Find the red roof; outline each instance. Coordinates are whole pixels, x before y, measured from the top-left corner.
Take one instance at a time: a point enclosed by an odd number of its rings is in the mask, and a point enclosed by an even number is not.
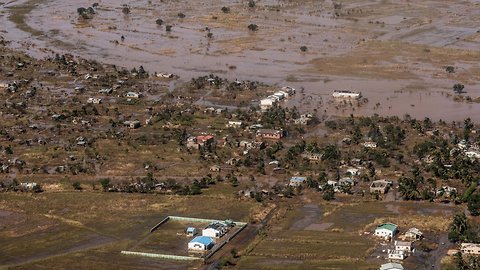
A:
[[[201,135],[196,137],[198,143],[199,142],[205,142],[211,140],[212,140],[215,138],[211,135]]]

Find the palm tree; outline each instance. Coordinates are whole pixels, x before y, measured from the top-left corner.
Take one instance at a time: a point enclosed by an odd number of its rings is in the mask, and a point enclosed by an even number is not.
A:
[[[399,179],[399,191],[402,197],[406,200],[416,200],[418,197],[420,193],[418,189],[418,184],[416,183],[418,182],[413,179],[405,177]]]
[[[469,228],[468,220],[467,219],[464,213],[462,213],[454,216],[453,220],[449,227],[449,232],[448,236],[450,241],[456,242],[465,238],[464,234],[466,233]]]

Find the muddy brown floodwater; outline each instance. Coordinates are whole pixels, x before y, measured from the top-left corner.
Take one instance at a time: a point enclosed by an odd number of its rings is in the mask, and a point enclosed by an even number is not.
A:
[[[184,81],[196,76],[212,73],[231,79],[257,80],[281,86],[288,84],[305,90],[288,104],[303,111],[319,110],[329,115],[396,115],[401,117],[407,113],[416,118],[428,117],[435,120],[460,121],[468,117],[480,123],[480,103],[454,102],[452,88],[455,83],[465,84],[466,96],[480,100],[480,36],[478,27],[480,19],[475,13],[480,7],[480,1],[363,1],[359,0],[343,1],[341,9],[334,9],[331,1],[282,1],[268,0],[258,1],[255,8],[249,8],[244,1],[207,0],[203,1],[170,0],[158,1],[126,1],[102,0],[91,19],[80,19],[76,8],[90,6],[93,1],[63,0],[0,0],[0,34],[14,42],[10,45],[37,57],[43,57],[54,52],[66,52],[83,57],[130,68],[142,65],[151,72],[168,72],[178,74]],[[365,105],[339,108],[332,103],[330,95],[334,89],[360,90],[369,101]],[[130,15],[122,14],[122,3],[130,6]],[[252,23],[258,25],[258,31],[252,32],[246,27]],[[451,74],[444,71],[448,64],[457,70]],[[166,32],[164,25],[172,25],[172,32]],[[229,13],[222,12],[223,5],[231,8]],[[165,22],[162,26],[154,22],[159,18]],[[178,13],[184,13],[186,18],[179,18]],[[299,48],[303,46],[308,47],[304,53]],[[207,27],[213,36],[209,39]]]

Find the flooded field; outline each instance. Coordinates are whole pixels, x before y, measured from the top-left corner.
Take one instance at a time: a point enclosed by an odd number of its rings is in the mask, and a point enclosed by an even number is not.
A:
[[[480,18],[476,14],[480,1],[426,1],[416,2],[348,0],[335,7],[331,1],[279,1],[271,0],[257,1],[255,7],[248,7],[247,1],[224,1],[220,0],[200,1],[171,0],[159,1],[102,1],[90,19],[83,19],[76,13],[79,7],[88,8],[92,3],[88,1],[58,0],[20,0],[0,3],[0,34],[12,42],[10,46],[24,50],[37,57],[44,57],[54,52],[64,52],[129,68],[143,66],[150,72],[168,72],[180,75],[180,81],[187,81],[193,77],[211,73],[231,79],[254,80],[280,85],[291,85],[304,91],[290,102],[288,106],[296,106],[302,111],[318,110],[326,115],[370,115],[374,114],[403,116],[407,113],[414,117],[461,121],[468,117],[480,122],[480,103],[474,101],[480,97],[480,34],[478,28]],[[360,90],[369,102],[359,107],[339,107],[332,103],[330,95],[334,89]],[[452,87],[456,83],[465,84],[465,95],[472,98],[473,102],[454,102]],[[122,4],[127,4],[130,12],[126,15],[122,11]],[[455,73],[445,72],[445,66],[454,66]],[[250,23],[259,26],[257,31],[248,30]],[[159,18],[163,24],[156,23]]]

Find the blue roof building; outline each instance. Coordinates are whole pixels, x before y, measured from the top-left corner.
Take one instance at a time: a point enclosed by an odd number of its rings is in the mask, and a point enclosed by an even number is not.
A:
[[[208,250],[212,248],[215,244],[215,243],[211,237],[205,236],[198,236],[194,238],[188,243],[188,248],[189,250],[202,251]]]

